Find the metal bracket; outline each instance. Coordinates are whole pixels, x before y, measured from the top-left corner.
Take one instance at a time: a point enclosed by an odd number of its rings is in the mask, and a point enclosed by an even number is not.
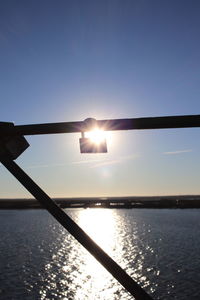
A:
[[[6,159],[8,158],[12,160],[14,160],[20,156],[29,146],[29,144],[23,136],[18,135],[14,136],[4,136],[3,133],[5,129],[5,131],[9,129],[14,128],[14,123],[6,122],[0,122],[0,130],[1,134],[0,143],[0,156],[2,159]]]

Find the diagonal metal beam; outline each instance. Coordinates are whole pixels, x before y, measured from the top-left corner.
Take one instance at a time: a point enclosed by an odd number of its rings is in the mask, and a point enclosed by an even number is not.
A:
[[[105,252],[77,225],[48,195],[18,166],[15,162],[8,158],[1,158],[0,161],[21,184],[40,202],[43,207],[47,209],[62,226],[70,233],[104,266],[118,281],[136,300],[152,300],[151,296],[148,295],[137,283]]]

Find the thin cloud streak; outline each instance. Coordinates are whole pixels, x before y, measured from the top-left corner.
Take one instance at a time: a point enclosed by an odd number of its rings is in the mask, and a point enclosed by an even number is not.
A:
[[[108,159],[107,161],[103,161],[90,167],[91,168],[96,168],[108,165],[112,165],[117,164],[122,162],[122,160],[111,160],[109,161]]]
[[[126,156],[113,160],[105,159],[87,160],[76,161],[64,163],[43,164],[42,164],[26,166],[26,168],[30,169],[41,168],[61,167],[72,165],[76,165],[79,166],[89,164],[95,164],[89,167],[91,168],[95,168],[107,165],[112,165],[121,163],[128,160],[136,159],[139,156],[137,155],[129,155],[131,156]]]
[[[42,164],[27,166],[27,168],[32,169],[37,168],[41,168],[56,167],[62,167],[72,165],[78,165],[87,164],[100,162],[102,160],[92,160],[88,161],[75,161],[66,163],[62,163],[46,164]]]
[[[175,151],[165,152],[162,154],[169,155],[176,155],[184,153],[188,153],[194,151],[191,149],[187,149],[185,150],[179,150]]]
[[[75,165],[82,164],[92,163],[96,162],[94,163],[99,162],[103,161],[100,159],[99,159],[95,159],[97,160],[82,161],[75,161],[68,164],[77,164]]]
[[[139,156],[137,155],[130,155],[128,156],[120,157],[119,159],[113,160],[105,160],[101,162],[90,167],[91,168],[96,168],[108,165],[113,165],[121,163],[128,160],[132,160],[137,158]]]

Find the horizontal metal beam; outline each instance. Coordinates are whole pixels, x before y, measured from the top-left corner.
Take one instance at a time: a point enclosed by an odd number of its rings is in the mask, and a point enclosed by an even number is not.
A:
[[[96,121],[96,125],[100,128],[106,131],[132,130],[160,129],[183,128],[200,127],[200,115],[185,115],[183,116],[176,116],[154,117],[139,118],[123,119],[99,120]],[[0,135],[38,135],[47,134],[70,133],[88,131],[88,125],[83,120],[78,122],[68,122],[39,124],[21,125],[17,125],[8,127],[4,127],[0,128]]]

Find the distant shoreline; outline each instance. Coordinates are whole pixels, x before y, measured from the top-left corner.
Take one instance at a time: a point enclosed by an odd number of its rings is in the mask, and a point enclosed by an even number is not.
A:
[[[53,198],[59,206],[63,208],[200,208],[200,195],[186,195],[184,196],[151,196],[143,197],[145,196],[121,197],[101,197],[63,198]],[[0,209],[42,209],[41,205],[37,200],[33,199],[0,199]]]

